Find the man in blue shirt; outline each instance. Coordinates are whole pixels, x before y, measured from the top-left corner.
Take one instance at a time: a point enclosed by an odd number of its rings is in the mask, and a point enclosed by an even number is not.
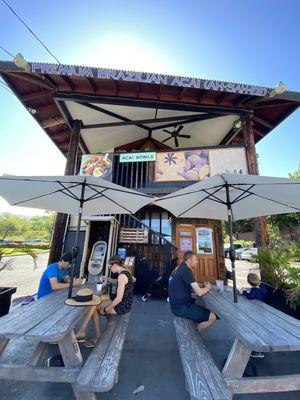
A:
[[[63,254],[59,262],[48,265],[42,276],[40,280],[37,298],[39,299],[46,295],[50,294],[55,290],[65,289],[69,286],[68,280],[69,282],[68,270],[71,265],[72,261],[72,253],[68,252]],[[73,280],[73,286],[79,286],[82,282],[82,280],[78,278]]]
[[[216,319],[216,315],[209,310],[194,303],[194,301],[191,297],[192,292],[192,288],[197,296],[202,296],[206,294],[210,291],[211,287],[210,283],[205,283],[203,288],[200,288],[192,272],[192,268],[197,266],[198,260],[197,254],[191,251],[184,252],[183,261],[177,269],[176,273],[169,281],[169,298],[172,312],[176,315],[183,318],[190,319],[198,323],[197,327],[199,332],[203,331],[212,325]]]

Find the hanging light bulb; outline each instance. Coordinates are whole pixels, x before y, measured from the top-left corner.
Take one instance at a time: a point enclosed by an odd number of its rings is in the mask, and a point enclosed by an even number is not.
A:
[[[34,108],[28,107],[28,111],[33,115],[36,114],[37,110]]]
[[[26,71],[26,72],[30,72],[30,68],[28,63],[24,58],[21,53],[19,53],[14,57],[13,61],[17,67],[22,69]]]
[[[238,130],[242,127],[242,123],[241,119],[237,119],[239,120],[235,120],[233,124],[233,128],[236,132]]]
[[[279,81],[275,89],[273,90],[272,91],[269,95],[269,97],[273,97],[277,95],[281,94],[287,90],[287,85],[281,81]]]

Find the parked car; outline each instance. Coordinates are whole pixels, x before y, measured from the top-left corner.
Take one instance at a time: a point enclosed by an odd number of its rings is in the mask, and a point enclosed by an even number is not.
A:
[[[241,260],[241,254],[249,249],[242,247],[235,250],[236,259],[238,260]]]
[[[230,245],[229,243],[225,243],[224,246],[224,253],[225,257],[229,258],[229,253]],[[234,244],[234,249],[236,252],[238,248],[239,249],[243,247],[242,246],[241,244]]]
[[[32,245],[40,245],[44,244],[44,241],[40,239],[32,239],[34,240],[29,240],[25,242],[26,244],[34,246]]]
[[[242,252],[241,253],[239,256],[240,258],[238,259],[250,261],[253,257],[257,256],[258,252],[257,248],[249,248]]]

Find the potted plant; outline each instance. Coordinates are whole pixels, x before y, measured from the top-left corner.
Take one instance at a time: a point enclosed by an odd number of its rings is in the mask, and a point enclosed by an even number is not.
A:
[[[269,293],[266,302],[272,306],[296,318],[300,319],[300,269],[292,265],[291,263],[300,259],[300,250],[296,243],[288,243],[276,242],[269,246],[260,249],[256,259],[259,262],[262,280],[269,286]]]
[[[31,256],[34,262],[34,265],[36,265],[37,257],[36,253],[29,247],[23,244],[17,245],[12,246],[14,247],[7,248],[7,245],[1,244],[0,247],[0,274],[4,269],[9,270],[14,269],[13,259],[10,257],[17,252],[23,254],[27,254]],[[16,292],[17,288],[15,287],[0,287],[0,317],[4,316],[4,315],[8,314],[10,308],[11,300],[11,296]]]

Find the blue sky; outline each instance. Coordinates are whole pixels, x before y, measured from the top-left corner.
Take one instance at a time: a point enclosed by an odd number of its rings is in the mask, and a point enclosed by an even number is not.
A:
[[[300,90],[300,29],[299,24],[300,2],[296,0],[277,2],[273,0],[205,0],[168,1],[117,1],[87,0],[83,2],[66,1],[37,2],[33,0],[7,0],[10,4],[62,63],[136,70],[255,84],[272,87],[280,80],[286,83],[289,90]],[[4,173],[40,175],[45,174],[63,174],[65,159],[15,97],[8,93],[0,86],[0,115],[1,121],[0,174]],[[296,169],[300,162],[299,141],[300,112],[298,110],[258,144],[260,175],[284,176]],[[0,45],[13,54],[21,52],[28,61],[56,62],[0,0]],[[12,59],[0,49],[0,60]],[[10,209],[0,200],[0,212]],[[26,208],[22,213],[29,213]]]

